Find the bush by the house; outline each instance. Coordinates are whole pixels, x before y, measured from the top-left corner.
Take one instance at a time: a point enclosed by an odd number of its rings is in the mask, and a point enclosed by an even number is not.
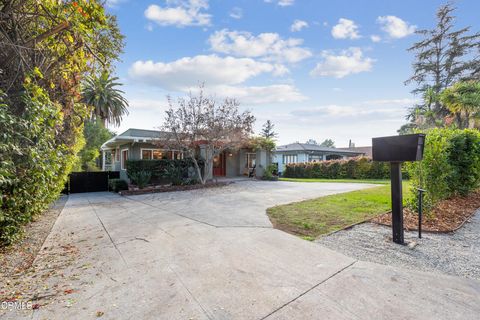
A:
[[[308,178],[331,179],[388,179],[390,174],[389,163],[375,162],[366,157],[357,157],[346,160],[332,160],[317,162],[287,164],[284,172],[284,176],[290,178]]]
[[[161,159],[157,160],[127,160],[127,173],[130,179],[134,181],[139,172],[148,172],[150,175],[150,179],[152,183],[170,183],[177,185],[191,184],[196,180],[194,175],[193,164],[192,160],[188,159],[177,159],[173,160],[167,159]],[[198,160],[200,166],[203,167],[203,161]]]
[[[121,179],[111,179],[109,180],[109,184],[110,190],[111,190],[117,193],[120,191],[124,190],[128,190],[128,184],[125,180]]]
[[[430,209],[439,201],[457,195],[465,196],[480,186],[480,131],[473,129],[467,129],[463,130],[453,129],[432,129],[426,133],[426,138],[423,161],[419,162],[409,163],[406,165],[412,181],[412,188],[420,187],[427,190],[424,196],[424,203],[426,210]],[[412,199],[411,205],[415,210],[419,199]]]
[[[145,170],[142,170],[138,171],[127,171],[128,177],[130,178],[131,182],[137,186],[141,189],[142,189],[150,183],[152,175],[151,172]]]
[[[273,164],[269,164],[265,169],[262,179],[264,180],[268,180],[273,181],[278,180],[278,166],[279,165],[271,163]]]

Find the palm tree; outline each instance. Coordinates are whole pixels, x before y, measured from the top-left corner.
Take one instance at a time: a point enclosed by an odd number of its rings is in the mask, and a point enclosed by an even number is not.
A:
[[[469,128],[472,124],[471,120],[477,120],[480,116],[480,82],[470,81],[465,82],[458,82],[451,87],[444,90],[440,95],[440,100],[456,117],[459,128]]]
[[[82,94],[84,103],[94,108],[92,111],[91,118],[96,120],[100,119],[104,125],[107,123],[119,126],[123,116],[128,114],[128,101],[123,96],[124,92],[115,87],[123,85],[115,81],[119,79],[118,77],[110,77],[109,72],[104,72],[99,76],[95,76],[87,77],[83,86]]]

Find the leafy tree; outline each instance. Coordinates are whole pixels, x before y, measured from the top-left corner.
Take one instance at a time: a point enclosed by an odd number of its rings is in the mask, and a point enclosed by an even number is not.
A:
[[[327,139],[323,141],[320,145],[320,146],[325,147],[331,148],[335,148],[335,144],[333,140],[331,139]]]
[[[306,144],[310,144],[317,145],[318,144],[316,140],[314,139],[308,139],[306,142]]]
[[[108,71],[103,71],[100,76],[90,76],[85,79],[82,92],[83,102],[89,106],[93,107],[91,119],[100,119],[104,125],[107,123],[119,126],[123,116],[128,114],[128,102],[123,96],[124,92],[116,88],[122,85],[116,81],[120,78],[116,77],[112,77]]]
[[[76,156],[83,144],[83,122],[89,116],[90,108],[81,102],[80,87],[81,80],[99,68],[112,69],[112,61],[117,59],[123,45],[123,37],[120,33],[114,17],[106,14],[100,1],[14,0],[2,0],[0,5],[0,126],[2,133],[0,148],[0,245],[9,244],[17,238],[23,224],[31,220],[33,216],[42,212],[57,197],[76,161]]]
[[[473,127],[475,123],[474,121],[479,119],[480,113],[480,82],[469,81],[467,82],[459,82],[454,84],[453,86],[446,89],[440,94],[440,100],[445,107],[455,116],[456,123],[459,129]]]
[[[165,131],[170,133],[167,142],[168,147],[183,151],[184,156],[192,160],[200,183],[205,184],[212,175],[214,157],[220,155],[223,151],[240,148],[247,142],[251,134],[255,118],[249,111],[239,112],[239,102],[233,99],[227,98],[220,103],[211,98],[205,97],[202,86],[197,97],[191,94],[186,98],[181,98],[175,103],[168,96],[169,106],[163,126]],[[204,169],[202,174],[198,159],[198,148],[201,142],[202,152],[201,156],[204,160]]]
[[[277,136],[278,138],[278,132],[277,134],[274,130],[274,124],[269,120],[267,120],[263,126],[262,129],[261,136],[266,137],[264,138],[275,139]]]
[[[101,168],[101,164],[99,163],[100,149],[101,145],[106,141],[113,137],[115,134],[97,121],[86,121],[84,125],[84,131],[83,133],[85,141],[85,145],[79,153],[79,166],[81,170],[86,171],[97,171]]]
[[[480,59],[476,52],[480,47],[480,32],[470,34],[470,27],[454,30],[454,18],[453,13],[455,8],[449,3],[440,7],[437,12],[437,23],[434,29],[417,30],[417,34],[424,38],[413,44],[409,51],[415,52],[415,61],[413,65],[414,74],[404,83],[414,83],[418,86],[411,92],[423,95],[423,103],[411,109],[409,116],[410,120],[419,123],[424,123],[428,126],[436,126],[450,111],[438,100],[439,93],[457,81],[472,79],[478,76],[478,71],[480,67]]]

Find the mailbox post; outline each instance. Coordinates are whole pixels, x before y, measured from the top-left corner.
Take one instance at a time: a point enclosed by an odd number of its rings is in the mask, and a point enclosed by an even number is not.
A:
[[[401,167],[402,162],[409,161],[422,161],[425,137],[425,134],[413,134],[409,135],[372,138],[372,145],[373,161],[390,162],[391,189],[392,211],[392,237],[394,242],[400,244],[404,244],[403,211],[402,180]]]

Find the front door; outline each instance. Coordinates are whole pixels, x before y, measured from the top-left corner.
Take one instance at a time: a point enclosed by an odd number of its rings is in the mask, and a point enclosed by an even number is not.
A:
[[[219,155],[214,157],[213,162],[213,176],[225,176],[226,174],[226,157],[224,152]]]

